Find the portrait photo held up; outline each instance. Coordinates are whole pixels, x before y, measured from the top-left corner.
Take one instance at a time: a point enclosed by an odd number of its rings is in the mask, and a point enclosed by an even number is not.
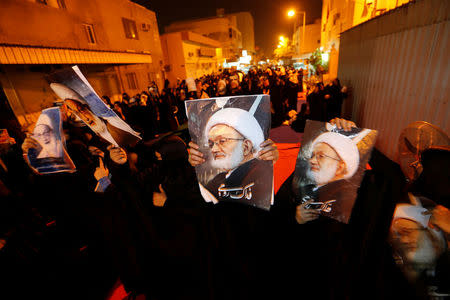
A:
[[[269,210],[273,200],[273,162],[259,159],[258,154],[262,144],[268,137],[270,126],[270,98],[266,95],[254,95],[250,96],[224,97],[186,101],[185,104],[189,130],[192,141],[199,146],[199,151],[203,153],[205,162],[195,167],[202,196],[206,202],[234,202]]]
[[[60,110],[57,106],[53,108],[44,109],[41,113],[35,125],[32,135],[33,141],[36,145],[28,150],[26,157],[27,162],[33,170],[35,172],[39,174],[46,174],[62,172],[75,172],[76,168],[68,154],[65,147],[64,135],[62,133],[62,122]]]
[[[306,208],[317,211],[320,215],[332,218],[344,223],[348,223],[351,213],[364,172],[376,139],[377,131],[353,127],[348,132],[329,123],[307,120],[301,148],[298,155],[293,180],[293,188],[298,204],[308,203]]]
[[[100,137],[115,147],[119,147],[134,146],[141,138],[140,134],[134,130],[109,107],[100,98],[76,65],[71,68],[63,69],[52,73],[45,78],[49,83],[51,88],[59,98],[63,100],[69,111],[84,122],[88,127]]]

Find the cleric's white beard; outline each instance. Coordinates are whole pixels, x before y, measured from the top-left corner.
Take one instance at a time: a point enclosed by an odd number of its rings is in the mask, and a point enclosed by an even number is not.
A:
[[[211,163],[212,167],[227,171],[231,170],[235,168],[240,165],[244,158],[244,155],[242,145],[242,141],[240,141],[236,146],[231,155],[228,155],[223,158],[219,159],[213,159]]]
[[[424,236],[418,243],[418,248],[414,251],[409,251],[405,254],[407,261],[420,268],[426,267],[430,267],[435,262],[436,256],[436,251],[433,244],[431,240],[428,236]]]
[[[310,169],[308,170],[306,175],[310,180],[314,181],[317,186],[321,186],[326,184],[332,180],[335,176],[337,169],[337,164],[333,167],[322,169],[321,167],[319,171],[313,171]]]
[[[90,126],[92,130],[98,134],[101,134],[108,130],[105,124],[100,118],[96,117],[95,118],[95,124],[91,125]]]

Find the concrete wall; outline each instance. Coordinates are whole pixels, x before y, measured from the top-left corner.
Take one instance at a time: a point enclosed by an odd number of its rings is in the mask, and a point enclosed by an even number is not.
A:
[[[161,88],[164,82],[161,71],[163,64],[163,58],[156,17],[155,13],[128,0],[65,0],[66,8],[59,8],[56,1],[49,1],[47,6],[34,1],[8,0],[0,0],[0,44],[19,45],[26,49],[43,49],[53,49],[57,52],[66,49],[79,49],[76,55],[77,61],[71,61],[69,56],[63,61],[68,65],[77,64],[99,95],[107,95],[113,99],[118,99],[123,91],[132,95],[146,89],[150,81],[155,80]],[[25,128],[34,121],[41,110],[52,105],[56,97],[44,79],[45,75],[53,69],[61,66],[54,66],[50,55],[45,64],[27,65],[1,65],[0,82],[15,114]],[[151,56],[151,63],[134,63],[128,60],[126,64],[118,64],[113,61],[107,61],[111,53],[139,53]],[[122,18],[135,20],[139,39],[126,39]],[[89,55],[93,50],[97,56],[105,52],[105,59],[94,64],[84,64],[91,59],[82,60],[79,55]],[[91,24],[94,29],[96,44],[89,43],[83,24]],[[138,89],[131,89],[127,81],[126,73],[135,73],[138,85]],[[141,23],[148,24],[148,30],[142,30]]]
[[[161,57],[161,50],[155,13],[127,0],[101,0],[89,1],[77,0],[65,1],[67,8],[63,9],[37,3],[17,0],[1,0],[0,5],[0,43],[82,49],[92,49],[118,51],[132,50],[137,51],[147,51]],[[134,20],[138,28],[139,40],[132,40],[125,37],[122,21],[122,17]],[[89,24],[93,25],[97,42],[96,44],[90,44],[87,39],[83,24]],[[150,24],[150,31],[144,32],[139,28],[142,23]]]
[[[176,83],[177,78],[182,80],[189,77],[198,78],[206,74],[210,74],[217,71],[221,60],[219,48],[220,44],[216,41],[207,38],[198,34],[190,32],[173,32],[175,33],[162,34],[161,38],[164,55],[164,61],[165,65],[169,71],[166,72],[166,76],[169,80],[172,86]],[[208,49],[215,55],[212,57],[199,55],[199,49]]]
[[[230,58],[235,54],[237,54],[238,49],[242,48],[242,36],[237,26],[237,20],[236,16],[230,15],[231,16],[199,19],[193,20],[175,22],[164,28],[166,33],[185,31],[193,32],[218,41],[221,43],[221,46],[224,50],[224,55],[226,58]],[[230,38],[229,29],[233,30],[233,34]]]
[[[50,66],[46,65],[1,65],[0,79],[4,91],[13,110],[21,125],[27,130],[32,126],[37,119],[41,110],[53,106],[53,103],[58,100],[56,94],[50,89],[49,85],[45,79],[45,75],[50,72]],[[123,90],[120,87],[118,68],[112,67],[108,65],[80,65],[79,67],[99,96],[108,95],[113,101],[118,100]],[[146,74],[139,69],[146,65],[142,64],[133,66],[132,65],[120,68],[124,74],[127,70],[123,68],[128,68],[128,72],[137,72],[137,74]],[[146,84],[147,80],[142,76],[137,79]]]
[[[323,0],[322,10],[321,37],[321,45],[325,51],[329,51],[329,75],[326,77],[333,78],[337,77],[338,67],[339,52],[340,42],[340,34],[345,31],[355,26],[402,5],[412,0],[375,0],[371,1],[349,0]]]
[[[254,20],[250,12],[241,12],[234,14],[229,14],[236,17],[237,27],[241,33],[242,37],[242,49],[247,51],[252,54],[255,53],[255,49],[254,26]]]
[[[303,29],[303,25],[299,26],[296,30],[294,36],[294,41],[298,41],[295,43],[298,45],[300,40],[299,50],[302,52],[300,54],[312,53],[318,48],[320,47],[321,31],[320,33],[321,23],[320,18],[313,24],[307,24],[305,27],[305,41],[302,47]]]
[[[344,102],[345,117],[353,120],[360,126],[380,130],[376,147],[392,160],[397,160],[397,142],[401,131],[414,121],[426,121],[439,127],[449,135],[450,129],[450,110],[448,99],[450,92],[449,76],[450,71],[448,67],[450,42],[450,2],[446,0],[417,0],[342,33],[341,38],[338,78],[351,89],[350,98]]]

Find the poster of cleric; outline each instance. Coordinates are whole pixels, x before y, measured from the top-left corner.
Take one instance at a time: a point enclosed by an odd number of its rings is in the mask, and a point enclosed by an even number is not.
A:
[[[377,136],[377,131],[373,130],[353,127],[349,132],[328,123],[308,120],[306,124],[301,148],[298,155],[294,174],[293,187],[296,197],[296,201],[300,204],[310,201],[306,206],[307,209],[315,209],[319,211],[320,215],[332,218],[343,223],[348,223],[351,213],[363,175]]]
[[[273,166],[272,161],[264,161],[257,158],[257,154],[260,149],[260,144],[267,140],[270,127],[270,98],[266,95],[225,97],[196,100],[190,100],[185,102],[189,130],[192,141],[198,145],[205,158],[205,162],[195,167],[201,193],[206,202],[231,202],[243,204],[269,210],[273,199]]]
[[[35,125],[33,132],[31,136],[36,144],[33,148],[29,149],[26,155],[27,162],[36,173],[41,174],[47,174],[65,172],[75,172],[76,170],[75,166],[68,154],[65,148],[64,137],[62,133],[62,121],[60,111],[58,107],[53,107],[55,108],[44,109],[41,113]]]
[[[55,93],[64,103],[68,110],[87,125],[90,129],[107,142],[117,147],[133,146],[141,139],[140,134],[134,130],[124,121],[107,105],[100,98],[76,65],[72,67],[59,70],[46,76],[51,88]]]

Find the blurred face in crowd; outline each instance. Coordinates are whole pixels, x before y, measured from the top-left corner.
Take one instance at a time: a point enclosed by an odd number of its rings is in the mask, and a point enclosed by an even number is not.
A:
[[[212,166],[219,169],[228,170],[234,169],[251,158],[252,148],[252,144],[250,140],[246,139],[237,131],[231,127],[223,124],[219,124],[212,127],[208,136],[208,145],[211,150],[212,156]]]
[[[316,183],[317,186],[321,186],[334,181],[341,179],[345,174],[345,168],[346,170],[345,162],[341,160],[341,159],[337,153],[332,147],[325,143],[317,143],[314,148],[309,160],[310,166],[310,170],[308,170],[307,176]]]
[[[433,264],[443,250],[438,241],[429,231],[420,224],[412,220],[399,218],[393,221],[390,230],[390,236],[393,247],[396,253],[398,253],[403,260],[404,263],[420,268],[429,266]]]
[[[198,92],[200,92],[203,88],[202,82],[200,81],[199,80],[196,84],[197,93]]]
[[[183,101],[186,99],[186,94],[184,89],[181,89],[180,92],[180,100]]]
[[[92,130],[99,133],[103,132],[107,130],[106,126],[103,121],[94,114],[90,109],[88,105],[75,100],[69,99],[65,99],[65,103],[69,110],[79,117],[85,123],[92,128]]]
[[[120,112],[122,112],[122,109],[119,103],[120,102],[115,102],[114,105],[114,109]]]
[[[145,106],[147,103],[148,98],[147,95],[143,94],[141,94],[140,99],[141,103],[140,101],[141,105]]]
[[[49,126],[44,124],[41,124],[36,126],[33,136],[43,145],[50,144],[52,139],[52,130]]]

